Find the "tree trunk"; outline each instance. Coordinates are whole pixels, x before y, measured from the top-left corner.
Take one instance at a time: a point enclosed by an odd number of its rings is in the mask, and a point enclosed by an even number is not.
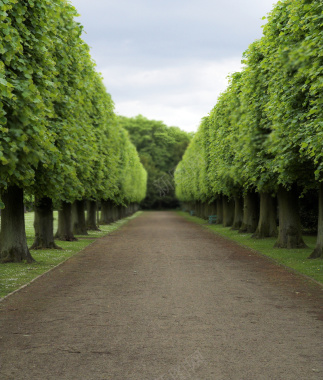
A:
[[[117,220],[123,219],[124,215],[124,206],[120,205],[117,208]]]
[[[319,192],[319,210],[318,225],[318,229],[316,246],[309,258],[311,259],[318,258],[322,258],[323,256],[323,182],[320,183]]]
[[[33,244],[30,249],[62,249],[56,245],[54,240],[53,221],[53,207],[52,198],[44,197],[39,199],[35,198],[34,230],[35,228],[35,239]]]
[[[295,248],[302,248],[306,247],[301,235],[301,225],[299,212],[298,195],[295,189],[288,191],[284,188],[280,187],[277,194],[278,198],[279,214],[279,232],[278,239],[274,247],[281,248],[286,248],[290,249]]]
[[[204,205],[204,219],[207,220],[208,220],[209,216],[212,215],[211,209],[211,205],[207,202],[205,202]]]
[[[1,262],[5,263],[12,262],[19,262],[26,261],[30,263],[34,261],[28,249],[25,228],[23,194],[23,190],[16,186],[9,186],[6,190],[2,192],[2,200],[5,206],[6,207],[2,210],[1,221],[0,246],[0,254]]]
[[[232,226],[234,218],[234,203],[233,199],[230,198],[230,200],[227,196],[223,196],[223,225],[224,227],[228,227]]]
[[[216,201],[214,201],[210,203],[209,206],[209,216],[212,215],[217,215],[217,206]]]
[[[222,195],[219,195],[219,196],[216,201],[217,205],[217,219],[216,224],[222,224],[223,222],[223,206]]]
[[[77,235],[88,235],[86,224],[85,213],[85,201],[83,200],[76,200],[72,205],[72,229],[74,234]]]
[[[87,203],[87,215],[86,226],[88,230],[94,230],[99,231],[96,221],[97,203],[98,202],[89,200]]]
[[[239,231],[239,232],[244,233],[254,233],[256,230],[258,225],[259,217],[259,199],[258,194],[252,191],[248,191],[244,197],[243,219],[241,227]]]
[[[72,207],[71,203],[65,202],[63,201],[61,204],[61,209],[59,210],[58,219],[58,229],[55,238],[62,241],[74,241],[78,240],[74,237],[73,231],[72,233]]]
[[[261,239],[269,237],[277,237],[277,225],[276,221],[277,215],[277,203],[275,198],[268,193],[260,193],[260,211],[259,222],[255,233],[252,238],[259,238]]]
[[[232,227],[233,230],[239,230],[242,224],[243,216],[243,198],[240,196],[235,196],[234,199],[234,219]]]
[[[197,202],[196,200],[194,209],[195,213],[195,216],[199,217],[200,213],[200,204],[198,200]]]
[[[112,223],[114,221],[113,218],[113,202],[109,200],[102,200],[101,205],[101,213],[100,224],[105,225]]]

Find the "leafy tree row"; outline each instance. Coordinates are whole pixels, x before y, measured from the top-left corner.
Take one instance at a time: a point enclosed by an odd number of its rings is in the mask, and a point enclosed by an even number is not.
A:
[[[53,232],[53,203],[60,206],[57,239],[74,240],[73,233],[86,233],[84,214],[85,199],[89,200],[88,225],[94,229],[96,201],[100,200],[113,202],[114,206],[125,206],[140,202],[145,196],[147,175],[140,162],[138,154],[127,133],[119,124],[114,112],[114,105],[103,84],[101,76],[95,71],[95,65],[91,58],[88,47],[81,38],[82,26],[74,20],[78,13],[67,0],[9,0],[1,2],[0,23],[0,177],[1,202],[3,209],[1,221],[0,248],[2,262],[32,260],[26,241],[24,223],[23,193],[35,196],[35,227],[36,237],[33,248],[55,248]]]
[[[323,68],[323,51],[320,46],[323,36],[323,3],[306,0],[288,0],[278,2],[268,18],[263,37],[252,44],[244,54],[244,70],[232,75],[227,89],[219,98],[217,103],[209,115],[205,118],[175,173],[176,191],[178,198],[184,202],[217,203],[218,223],[252,233],[257,237],[262,238],[277,235],[276,214],[278,200],[279,226],[276,246],[289,248],[305,246],[302,238],[298,204],[299,196],[310,191],[317,191],[319,195],[319,216],[317,246],[311,257],[323,257],[323,114],[322,110]]]
[[[175,188],[173,178],[173,173],[175,168],[182,157],[192,136],[188,133],[183,131],[176,127],[168,127],[161,121],[150,120],[140,115],[132,118],[120,116],[119,119],[120,124],[128,131],[131,139],[138,151],[141,161],[148,173],[147,194],[146,198],[141,203],[141,207],[146,209],[163,208],[174,208],[178,205],[178,201],[175,196]]]

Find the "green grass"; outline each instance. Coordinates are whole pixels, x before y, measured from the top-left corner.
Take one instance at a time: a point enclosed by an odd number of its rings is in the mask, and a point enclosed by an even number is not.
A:
[[[118,221],[109,225],[100,226],[100,231],[90,231],[89,235],[84,239],[80,236],[75,236],[81,238],[75,242],[69,242],[55,241],[63,250],[31,250],[31,253],[36,262],[31,264],[21,263],[14,263],[0,264],[0,298],[5,296],[31,281],[40,275],[46,272],[72,256],[79,252],[92,243],[98,238],[102,237],[116,230],[126,223],[129,220],[134,218],[142,212],[138,212],[130,217]],[[25,215],[26,231],[28,246],[32,245],[34,238],[34,230],[33,225],[34,213],[28,213]],[[54,232],[57,228],[57,212],[54,212]]]
[[[199,224],[224,237],[234,241],[243,246],[247,247],[273,259],[278,263],[293,269],[300,273],[310,277],[323,284],[323,259],[308,260],[308,258],[315,246],[316,242],[316,236],[303,236],[305,242],[308,246],[308,248],[302,249],[290,249],[273,248],[276,240],[275,238],[258,239],[253,239],[250,234],[244,234],[231,230],[230,227],[224,227],[221,225],[209,225],[207,221],[197,217],[191,216],[184,212],[177,212],[189,220]]]

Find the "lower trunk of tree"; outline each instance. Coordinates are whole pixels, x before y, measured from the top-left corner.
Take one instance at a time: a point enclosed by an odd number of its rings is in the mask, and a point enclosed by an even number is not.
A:
[[[224,227],[228,227],[232,226],[234,218],[234,203],[233,199],[230,198],[230,200],[227,196],[223,196],[223,225]]]
[[[73,203],[72,208],[72,229],[74,234],[77,235],[88,235],[86,224],[85,213],[85,201],[83,200],[77,200]]]
[[[240,229],[239,232],[246,233],[254,233],[256,230],[258,225],[259,217],[259,199],[258,194],[252,191],[248,191],[244,197],[243,218],[242,224]]]
[[[34,261],[28,249],[25,228],[23,194],[23,190],[16,186],[10,186],[3,192],[1,197],[5,207],[2,211],[1,220],[0,247],[0,261],[4,263],[13,262],[19,262],[26,261],[30,263]]]
[[[276,221],[277,215],[277,203],[275,198],[270,195],[272,194],[266,193],[260,193],[260,212],[258,225],[255,233],[252,237],[261,239],[269,237],[277,237],[277,225]]]
[[[118,208],[118,220],[122,219],[126,216],[125,213],[126,208],[123,206],[121,204]]]
[[[201,202],[200,205],[200,218],[205,219],[206,219],[207,208],[207,204],[203,202]]]
[[[234,199],[234,219],[232,227],[233,230],[239,230],[242,224],[243,216],[243,198],[240,196],[235,196]]]
[[[58,229],[55,238],[62,241],[75,241],[77,240],[74,235],[72,231],[72,204],[64,201],[61,203],[61,207],[58,214]]]
[[[212,215],[217,215],[217,206],[216,201],[214,201],[210,203],[209,206],[209,216]]]
[[[56,245],[54,240],[53,221],[53,206],[52,199],[47,197],[43,197],[45,198],[35,199],[34,230],[35,228],[35,239],[33,244],[30,249],[62,249]]]
[[[200,215],[200,203],[201,202],[197,201],[196,200],[194,209],[195,211],[195,216],[199,217]]]
[[[120,218],[120,210],[118,205],[113,205],[111,212],[112,212],[112,222],[115,222],[119,220]]]
[[[97,206],[97,202],[95,201],[90,200],[88,201],[87,202],[87,213],[86,226],[88,230],[99,230],[98,226],[96,222]]]
[[[212,204],[211,204],[207,202],[205,202],[205,213],[204,217],[207,221],[210,215],[213,215],[212,210],[213,212],[213,209]]]
[[[187,212],[190,213],[193,209],[195,212],[195,202],[190,202],[189,201],[188,206]]]
[[[222,195],[221,195],[217,198],[216,202],[217,206],[217,219],[216,224],[222,224],[223,222],[223,206]]]
[[[318,226],[317,239],[316,246],[309,258],[313,259],[316,258],[322,258],[323,256],[323,182],[320,183],[319,194],[319,207]]]
[[[288,191],[282,187],[280,187],[277,194],[278,199],[279,213],[279,230],[278,239],[274,247],[281,248],[286,248],[290,249],[295,248],[302,248],[306,247],[301,234],[301,226],[299,210],[298,195],[296,189],[292,188],[292,190]]]
[[[102,225],[106,225],[111,223],[114,221],[113,214],[113,202],[109,200],[102,200],[101,205],[101,213],[100,224]]]

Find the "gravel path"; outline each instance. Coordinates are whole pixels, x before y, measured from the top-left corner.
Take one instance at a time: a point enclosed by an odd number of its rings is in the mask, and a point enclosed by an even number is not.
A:
[[[322,302],[322,287],[285,270],[263,257],[215,235],[202,227],[192,223],[172,212],[146,212],[106,238],[100,239],[64,264],[0,303],[0,379],[110,380],[175,380],[179,379],[214,380],[258,380],[323,379],[322,352],[322,317],[319,313]]]

